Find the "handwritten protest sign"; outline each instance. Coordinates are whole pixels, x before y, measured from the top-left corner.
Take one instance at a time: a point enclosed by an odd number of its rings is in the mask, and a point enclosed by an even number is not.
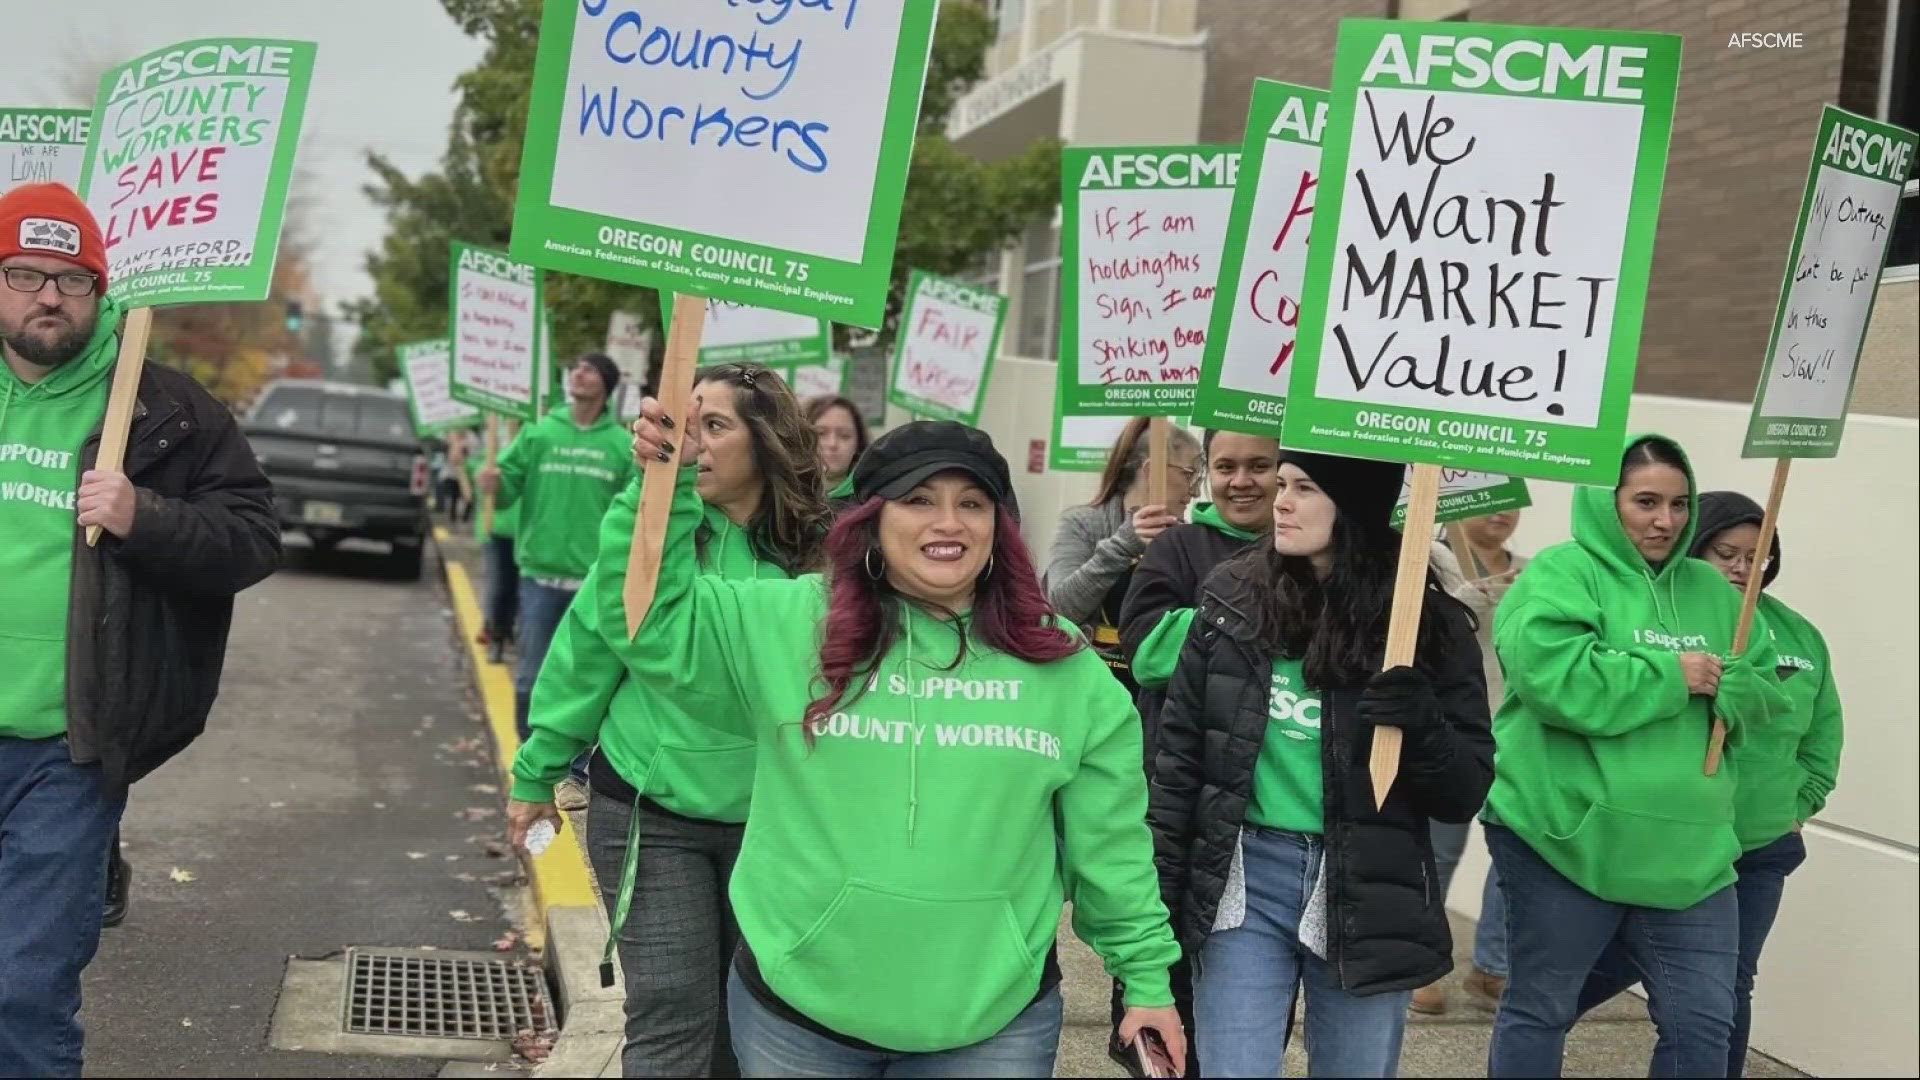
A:
[[[451,394],[449,342],[445,339],[431,339],[402,345],[397,349],[405,390],[411,403],[416,432],[422,436],[432,436],[456,429],[477,426],[481,418],[479,411],[453,398]]]
[[[164,48],[106,72],[92,114],[80,192],[105,232],[111,295],[129,308],[205,302],[259,301],[269,297],[290,178],[316,50],[306,42],[229,38],[190,41]]]
[[[825,363],[801,365],[782,375],[789,380],[792,391],[802,401],[815,396],[843,394],[848,360],[843,356],[831,356]]]
[[[688,0],[547,2],[541,24],[513,237],[514,256],[556,270],[811,314],[832,321],[877,328],[881,322],[936,8],[935,2],[714,4]]]
[[[1318,192],[1283,440],[1297,448],[1587,483],[1614,483],[1629,404],[1678,75],[1680,38],[1674,35],[1472,24],[1350,20],[1340,26],[1321,175],[1340,178]]]
[[[726,301],[709,301],[698,356],[701,366],[723,363],[752,363],[775,368],[791,368],[801,364],[822,363],[832,354],[831,322],[814,316]],[[671,333],[672,303],[662,296],[662,325]]]
[[[1048,468],[1070,472],[1100,472],[1120,434],[1132,418],[1120,415],[1090,416],[1065,415],[1056,408],[1053,420],[1052,435],[1048,455]]]
[[[537,419],[536,371],[543,300],[541,274],[536,267],[510,259],[506,254],[455,242],[451,244],[452,258],[450,318],[452,396],[458,401],[525,421]]]
[[[653,333],[638,313],[626,311],[615,311],[610,314],[605,350],[621,373],[622,378],[612,406],[616,417],[623,422],[636,418],[650,364]]]
[[[1743,455],[1747,457],[1832,457],[1837,454],[1861,348],[1905,182],[1913,175],[1917,135],[1829,105],[1823,109],[1765,362],[1757,390]]]
[[[85,109],[0,109],[0,194],[27,184],[55,182],[79,191],[92,112]]]
[[[919,416],[956,420],[969,425],[977,424],[985,389],[997,354],[1008,298],[989,290],[915,270],[910,274],[897,341],[888,401]]]
[[[1063,151],[1061,346],[1066,411],[1070,414],[1163,415],[1190,411],[1200,370],[1240,154],[1236,146],[1182,146],[1174,147],[1069,148]]]
[[[1311,230],[1327,96],[1325,91],[1268,80],[1255,81],[1218,281],[1223,301],[1213,304],[1193,420],[1205,427],[1279,438],[1291,361],[1295,348],[1309,234]]]
[[[1531,506],[1530,492],[1523,478],[1490,473],[1442,468],[1440,472],[1440,484],[1434,522],[1440,524]],[[1391,522],[1395,529],[1402,529],[1411,493],[1413,470],[1409,467]]]

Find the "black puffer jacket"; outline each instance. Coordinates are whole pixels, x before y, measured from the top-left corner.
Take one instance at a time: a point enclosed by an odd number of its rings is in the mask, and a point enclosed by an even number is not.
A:
[[[1429,818],[1463,823],[1479,811],[1492,781],[1493,743],[1480,653],[1467,609],[1431,585],[1424,600],[1444,619],[1447,648],[1416,663],[1432,684],[1444,723],[1407,732],[1398,778],[1383,809],[1375,811],[1368,768],[1371,739],[1357,708],[1364,687],[1333,689],[1322,694],[1323,799],[1329,917],[1328,957],[1344,990],[1362,995],[1421,987],[1451,971],[1452,942],[1429,841]],[[1216,919],[1251,794],[1253,771],[1268,729],[1272,658],[1255,639],[1248,616],[1251,587],[1231,562],[1210,576],[1160,718],[1159,752],[1151,783],[1149,816],[1164,899],[1187,957],[1197,957]]]
[[[184,373],[149,363],[143,369],[123,467],[136,490],[133,530],[124,541],[104,532],[97,547],[86,546],[83,529],[75,529],[67,636],[67,704],[69,744],[75,762],[101,764],[108,792],[117,794],[173,757],[201,734],[219,688],[235,594],[269,576],[279,566],[283,549],[270,485],[231,413]],[[97,427],[81,449],[80,471],[93,468],[102,436]]]

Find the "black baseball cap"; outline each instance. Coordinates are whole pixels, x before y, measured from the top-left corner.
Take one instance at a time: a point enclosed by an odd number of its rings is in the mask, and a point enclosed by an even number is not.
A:
[[[877,495],[888,500],[902,498],[931,476],[950,470],[960,470],[972,476],[992,499],[1018,517],[1019,512],[1006,460],[994,447],[990,437],[978,429],[952,421],[915,421],[888,431],[872,443],[853,469],[854,501],[862,503]]]

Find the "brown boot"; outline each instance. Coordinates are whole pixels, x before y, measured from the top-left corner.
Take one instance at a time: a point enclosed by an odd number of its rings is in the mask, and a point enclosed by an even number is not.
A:
[[[1470,1001],[1479,1008],[1489,1011],[1497,1011],[1507,982],[1505,977],[1490,974],[1475,966],[1462,978],[1462,985]]]
[[[1443,1015],[1446,1011],[1446,997],[1440,981],[1415,989],[1412,993],[1409,1007],[1412,1012],[1425,1015]]]

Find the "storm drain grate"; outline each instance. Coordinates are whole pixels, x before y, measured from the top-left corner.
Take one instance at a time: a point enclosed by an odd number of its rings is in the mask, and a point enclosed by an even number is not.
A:
[[[349,949],[345,1008],[343,1016],[344,1031],[353,1034],[510,1041],[520,1032],[549,1030],[553,1013],[542,973],[535,967],[503,959],[474,960],[403,951]]]

